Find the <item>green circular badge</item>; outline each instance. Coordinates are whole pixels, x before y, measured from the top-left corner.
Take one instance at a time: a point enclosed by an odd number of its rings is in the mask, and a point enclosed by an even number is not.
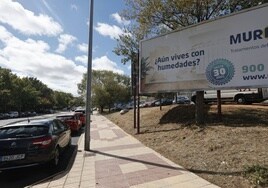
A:
[[[215,85],[223,85],[229,82],[230,82],[234,75],[235,71],[233,64],[229,61],[225,59],[216,59],[209,64],[206,69],[206,74],[207,80],[211,83]]]

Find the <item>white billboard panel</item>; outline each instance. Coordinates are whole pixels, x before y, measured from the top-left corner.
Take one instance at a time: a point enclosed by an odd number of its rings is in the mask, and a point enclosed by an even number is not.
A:
[[[192,90],[217,89],[247,87],[268,87],[268,81],[268,6],[265,5],[215,20],[199,24],[177,31],[154,38],[146,40],[140,42],[140,93],[153,93],[167,91]]]

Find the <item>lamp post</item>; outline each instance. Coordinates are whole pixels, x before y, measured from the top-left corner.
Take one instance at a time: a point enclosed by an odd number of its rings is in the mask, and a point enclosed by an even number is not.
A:
[[[87,77],[87,83],[86,102],[86,118],[85,137],[85,141],[84,150],[86,151],[90,151],[90,126],[91,116],[90,118],[91,112],[91,82],[92,64],[92,52],[93,34],[93,14],[94,4],[94,0],[91,0],[90,3],[90,13],[89,30],[89,34],[88,53],[88,58]]]

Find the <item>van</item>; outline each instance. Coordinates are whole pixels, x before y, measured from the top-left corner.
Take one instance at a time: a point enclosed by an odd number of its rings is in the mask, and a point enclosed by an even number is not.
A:
[[[268,88],[248,88],[244,89],[237,89],[221,90],[221,101],[224,102],[235,102],[238,104],[246,104],[257,103],[262,102],[268,99]],[[217,100],[217,90],[207,90],[205,91],[204,92],[204,101],[205,103],[216,102]],[[196,94],[194,94],[191,98],[191,102],[192,100],[195,104],[196,98]]]
[[[16,111],[11,111],[8,113],[10,118],[15,118],[19,117],[19,113]]]

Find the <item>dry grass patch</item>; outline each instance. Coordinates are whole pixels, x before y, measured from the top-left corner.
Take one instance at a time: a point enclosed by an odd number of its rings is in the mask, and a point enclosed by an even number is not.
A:
[[[123,115],[116,113],[107,114],[106,117],[122,128],[124,130],[138,139],[147,146],[155,150],[176,163],[195,173],[205,179],[223,188],[238,188],[236,187],[248,188],[257,185],[249,176],[245,176],[245,172],[252,166],[257,165],[261,167],[268,166],[268,106],[240,105],[222,105],[223,120],[220,123],[217,118],[217,109],[215,105],[210,106],[206,106],[206,123],[204,127],[198,127],[195,123],[195,107],[192,105],[172,105],[162,107],[161,112],[159,107],[147,108],[143,108],[140,112],[141,116],[140,129],[141,134],[136,135],[136,131],[133,127],[133,109]],[[260,186],[268,186],[265,182]]]

